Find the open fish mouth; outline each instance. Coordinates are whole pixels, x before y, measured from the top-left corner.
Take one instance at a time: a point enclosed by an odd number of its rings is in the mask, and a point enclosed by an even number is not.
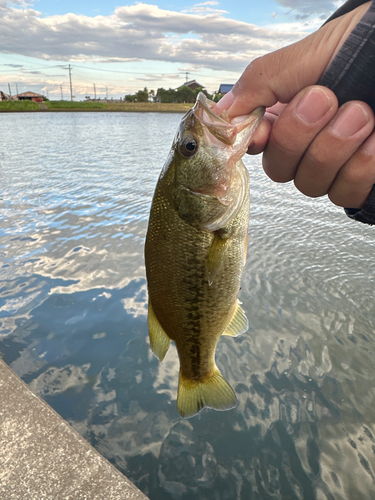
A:
[[[258,108],[250,114],[236,117],[229,121],[227,110],[223,111],[220,116],[214,113],[212,109],[216,104],[216,103],[208,99],[204,93],[200,92],[197,97],[196,102],[193,108],[193,113],[203,126],[204,125],[209,131],[209,132],[221,142],[230,146],[235,145],[237,141],[239,133],[247,129],[247,134],[251,135],[260,122],[265,110],[263,107]]]
[[[228,119],[227,113],[225,110],[220,117],[211,110],[215,105],[215,103],[207,98],[203,92],[199,92],[196,102],[193,108],[193,113],[202,125],[203,125],[209,130],[211,134],[221,142],[227,145],[233,145],[235,142],[237,134],[237,130],[236,126],[231,124]]]

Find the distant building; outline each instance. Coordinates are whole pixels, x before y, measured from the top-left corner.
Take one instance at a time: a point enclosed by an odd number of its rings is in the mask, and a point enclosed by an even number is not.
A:
[[[4,93],[1,90],[0,92],[0,101],[4,101],[11,100],[10,96],[9,95]]]
[[[232,90],[234,84],[221,84],[219,88],[218,94],[225,94]]]
[[[30,91],[28,91],[17,95],[18,100],[30,100],[36,102],[42,102],[43,100],[43,95],[38,94]]]
[[[188,81],[178,87],[177,86],[177,90],[184,86],[188,87],[192,90],[194,90],[198,88],[205,88],[204,86],[197,82],[195,81],[197,80],[190,80],[192,81]]]

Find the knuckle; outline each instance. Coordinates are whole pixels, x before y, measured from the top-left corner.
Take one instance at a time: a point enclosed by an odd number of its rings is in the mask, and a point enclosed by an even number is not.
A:
[[[311,142],[311,138],[299,135],[298,130],[300,128],[297,123],[294,122],[292,117],[288,116],[284,110],[273,125],[269,142],[270,146],[278,150],[280,155],[288,157],[302,157]]]
[[[358,152],[345,166],[341,172],[342,181],[347,184],[357,185],[364,184],[369,183],[367,182],[373,183],[375,180],[375,158],[367,155],[359,150]]]
[[[234,90],[238,93],[241,93],[247,91],[248,81],[253,81],[253,77],[255,77],[255,82],[259,76],[263,74],[264,70],[264,66],[263,55],[255,59],[251,62],[247,66],[239,79],[236,83],[233,90]]]
[[[285,183],[293,180],[294,176],[295,168],[289,164],[287,170],[284,165],[276,161],[272,160],[267,160],[263,155],[263,167],[264,171],[269,178],[273,181],[277,183]]]
[[[289,157],[298,155],[299,156],[303,154],[302,148],[299,145],[291,143],[286,136],[281,133],[279,135],[278,130],[273,130],[272,139],[272,147],[278,150],[278,153],[283,156]]]
[[[267,175],[273,182],[278,183],[285,183],[289,182],[294,179],[292,174],[285,174],[280,171],[276,166],[273,166],[273,168],[270,168],[264,167],[264,170]]]
[[[297,176],[294,180],[294,184],[297,190],[301,192],[302,194],[311,198],[316,198],[324,195],[328,193],[327,192],[325,188],[316,184],[305,179],[301,179]]]
[[[318,171],[326,171],[329,164],[332,164],[330,156],[326,150],[322,148],[317,147],[313,144],[308,150],[306,157],[310,163],[314,165],[314,169]]]
[[[346,204],[341,193],[335,189],[331,189],[327,194],[330,201],[335,205],[340,207],[344,207]]]

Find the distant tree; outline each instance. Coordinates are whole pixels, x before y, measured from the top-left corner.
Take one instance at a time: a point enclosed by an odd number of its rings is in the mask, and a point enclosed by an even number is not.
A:
[[[132,95],[128,94],[130,95],[125,95],[124,99],[126,103],[127,102],[134,102],[135,98],[135,97],[136,96]]]
[[[190,88],[186,86],[183,86],[176,90],[176,98],[177,102],[182,103],[194,103],[196,96],[195,92]]]
[[[196,98],[199,93],[199,92],[203,92],[206,96],[207,98],[212,100],[213,96],[214,95],[209,94],[206,90],[201,87],[198,87],[193,91],[196,99]]]
[[[171,103],[176,101],[176,91],[170,88],[169,90],[164,89],[160,87],[157,91],[157,99],[162,103]]]
[[[50,101],[48,100],[50,99],[45,96],[43,96],[43,101]]]
[[[224,95],[225,94],[218,93],[214,94],[212,101],[213,100],[216,104]]]
[[[136,102],[148,102],[148,92],[147,88],[144,88],[144,90],[139,90],[134,96]]]

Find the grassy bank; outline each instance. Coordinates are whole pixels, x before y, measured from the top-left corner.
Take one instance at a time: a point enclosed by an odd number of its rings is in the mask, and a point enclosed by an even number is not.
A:
[[[0,104],[0,112],[13,112],[36,111],[48,112],[49,111],[106,111],[139,112],[185,112],[192,107],[192,104],[174,103],[137,103],[115,102],[110,101],[106,102],[85,102],[57,101],[46,101],[42,103],[37,103],[30,101],[2,101]]]
[[[1,101],[0,104],[0,111],[8,112],[19,111],[40,111],[40,107],[37,103],[30,101]]]

